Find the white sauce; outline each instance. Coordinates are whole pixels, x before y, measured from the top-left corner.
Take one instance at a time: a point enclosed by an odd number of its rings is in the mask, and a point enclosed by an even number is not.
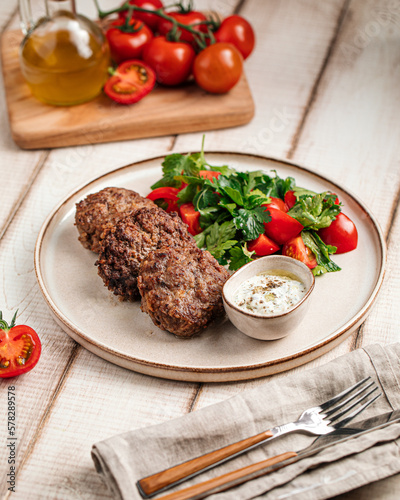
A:
[[[261,273],[243,282],[236,292],[233,298],[234,304],[245,311],[263,315],[282,313],[287,311],[303,298],[306,293],[306,286],[297,277],[283,271],[278,270]]]

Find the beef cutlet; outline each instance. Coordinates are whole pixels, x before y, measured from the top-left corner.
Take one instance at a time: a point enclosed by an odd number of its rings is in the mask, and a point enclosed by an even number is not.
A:
[[[183,249],[164,247],[150,253],[142,263],[139,272],[137,283],[142,298],[141,309],[150,315],[154,323],[160,328],[182,337],[190,337],[203,329],[215,318],[224,314],[222,298],[222,287],[231,274],[208,252],[195,247],[190,247]]]
[[[139,292],[137,288],[137,277],[140,265],[146,256],[152,251],[164,246],[173,248],[196,247],[195,241],[188,231],[187,225],[180,219],[177,213],[169,214],[155,205],[151,208],[143,207],[118,220],[115,226],[106,234],[101,242],[99,259],[96,263],[99,274],[110,291],[124,300],[135,300],[140,298]]]
[[[99,253],[100,249],[100,243],[106,233],[115,223],[120,218],[126,215],[134,210],[145,206],[150,208],[156,206],[151,200],[144,198],[134,191],[122,188],[108,187],[96,193],[88,195],[85,199],[76,204],[75,224],[79,233],[79,240],[85,248],[92,250],[94,252]]]

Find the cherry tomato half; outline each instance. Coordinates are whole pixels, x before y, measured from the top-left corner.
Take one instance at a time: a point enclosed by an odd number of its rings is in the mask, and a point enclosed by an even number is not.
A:
[[[252,26],[242,17],[235,14],[224,19],[215,34],[215,41],[232,43],[241,53],[245,60],[252,52],[255,44],[255,36]]]
[[[345,253],[353,250],[357,247],[358,241],[358,233],[356,227],[349,217],[348,217],[342,212],[337,215],[335,220],[331,224],[330,226],[319,230],[318,233],[325,244],[331,245],[337,247],[336,254]]]
[[[207,20],[206,16],[202,13],[197,11],[191,11],[186,13],[181,13],[177,12],[167,13],[167,15],[173,18],[177,21],[183,24],[190,26],[195,30],[201,32],[207,32],[207,26],[202,24],[198,25],[196,24]],[[160,35],[165,35],[171,30],[173,26],[172,22],[161,18],[158,25],[158,30]],[[194,42],[194,38],[193,34],[181,27],[179,27],[180,32],[181,30],[180,40],[188,42]]]
[[[274,208],[280,210],[284,212],[287,212],[288,210],[287,206],[284,201],[279,198],[271,197],[271,202],[267,204],[263,205],[265,207],[269,209],[270,208]]]
[[[143,51],[143,60],[153,68],[156,74],[157,81],[164,85],[172,86],[180,84],[188,78],[192,70],[193,61],[195,57],[195,52],[192,46],[183,42],[170,42],[164,37],[154,37],[146,46]]]
[[[240,53],[236,47],[229,43],[216,43],[209,46],[198,54],[194,61],[193,68],[193,74],[197,84],[205,90],[211,93],[221,94],[227,92],[236,85],[241,76],[243,68],[243,59]]]
[[[180,189],[172,187],[159,187],[150,192],[147,196],[147,198],[155,202],[158,201],[167,203],[166,211],[169,213],[174,211],[177,212],[178,210],[178,199],[177,195]]]
[[[194,206],[192,202],[188,202],[182,204],[179,208],[179,213],[182,219],[188,226],[188,230],[190,234],[194,236],[202,232],[199,222],[200,216],[200,212],[196,211]]]
[[[258,238],[252,241],[248,242],[248,250],[255,252],[257,256],[263,256],[270,255],[276,252],[280,249],[280,246],[278,245],[264,234],[261,234]]]
[[[34,368],[38,361],[41,353],[41,342],[36,332],[28,326],[24,325],[15,326],[15,314],[12,321],[9,326],[3,319],[0,320],[0,378],[7,378],[17,376],[27,372]],[[1,312],[0,313],[0,318],[2,318]]]
[[[148,13],[142,12],[134,11],[133,16],[136,19],[143,21],[147,26],[153,30],[153,31],[157,29],[158,24],[161,18],[155,14]],[[149,10],[156,10],[161,8],[164,6],[160,0],[129,0],[129,3],[138,7]],[[127,17],[128,9],[119,13],[119,16],[125,19],[126,15]]]
[[[303,225],[295,219],[286,213],[275,208],[269,208],[268,211],[271,216],[271,221],[267,223],[264,223],[265,230],[265,234],[278,244],[283,244],[300,233],[303,228]]]
[[[291,257],[302,262],[307,265],[311,269],[317,266],[317,262],[314,253],[305,245],[302,239],[301,234],[287,241],[283,247],[282,252],[283,255]]]
[[[124,104],[131,104],[137,102],[147,95],[153,88],[155,84],[155,74],[151,67],[138,60],[130,60],[123,63],[118,66],[113,75],[106,83],[104,87],[104,91],[110,98],[119,103]]]
[[[126,32],[122,31],[117,27],[124,24],[124,20],[120,19],[116,19],[111,25],[106,33],[106,37],[109,43],[111,54],[114,61],[119,64],[124,61],[141,58],[144,46],[154,37],[150,29],[141,21],[132,19],[130,25],[135,32]]]

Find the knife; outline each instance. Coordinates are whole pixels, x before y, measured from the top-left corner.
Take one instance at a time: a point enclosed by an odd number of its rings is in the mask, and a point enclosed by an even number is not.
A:
[[[172,493],[162,496],[157,500],[197,500],[202,499],[212,494],[221,492],[241,484],[297,462],[302,459],[312,456],[329,447],[341,443],[387,426],[400,421],[400,409],[382,414],[376,416],[356,423],[357,427],[346,427],[336,430],[329,434],[321,436],[315,439],[311,445],[299,451],[289,451],[243,468],[225,474]]]

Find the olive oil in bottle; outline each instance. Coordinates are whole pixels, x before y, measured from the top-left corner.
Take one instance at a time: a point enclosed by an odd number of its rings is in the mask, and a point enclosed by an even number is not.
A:
[[[74,0],[46,0],[46,16],[40,19],[27,34],[21,45],[20,54],[20,61],[22,72],[34,96],[45,103],[62,106],[67,106],[82,103],[92,99],[101,92],[102,87],[107,78],[107,71],[109,64],[109,49],[106,39],[98,26],[83,16],[76,14]]]

